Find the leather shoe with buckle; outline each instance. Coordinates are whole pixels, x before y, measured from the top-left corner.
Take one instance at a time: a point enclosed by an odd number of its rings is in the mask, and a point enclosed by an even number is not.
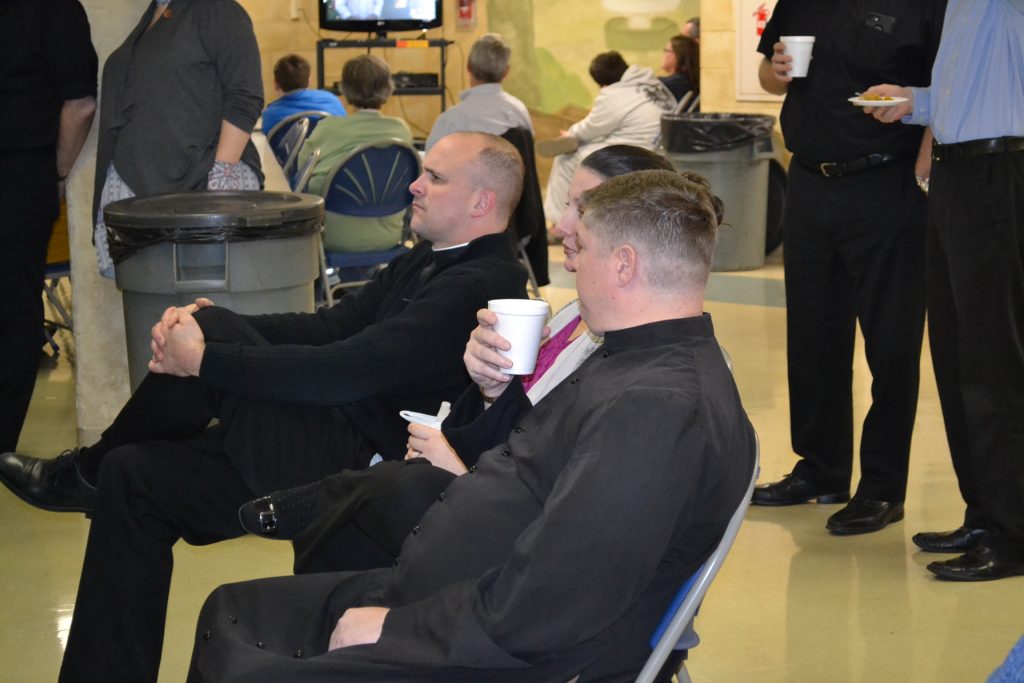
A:
[[[913,542],[922,550],[927,552],[946,553],[955,552],[960,553],[968,551],[979,543],[985,534],[985,530],[962,526],[957,529],[945,532],[923,532],[915,534],[912,538]]]
[[[80,512],[91,513],[95,504],[96,488],[83,477],[77,462],[79,448],[63,452],[53,459],[41,459],[13,452],[8,452],[0,455],[0,481],[23,501],[44,510],[60,512]]]
[[[981,581],[994,580],[1019,575],[1024,575],[1024,561],[1018,561],[1000,554],[985,545],[978,544],[961,556],[949,560],[933,562],[927,565],[927,569],[941,579],[952,581]]]
[[[312,522],[316,515],[318,492],[320,488],[320,481],[288,489],[280,490],[243,504],[239,509],[239,520],[241,525],[248,533],[266,538],[282,540],[291,540],[297,536]]]
[[[877,531],[892,523],[904,519],[904,504],[900,502],[891,502],[875,500],[854,496],[850,502],[841,510],[830,516],[825,527],[834,535],[852,535]]]
[[[806,503],[814,499],[819,503],[825,504],[842,503],[850,500],[849,491],[831,492],[826,492],[818,490],[811,484],[791,473],[783,477],[780,481],[756,486],[752,498],[752,504],[770,506],[785,506]]]

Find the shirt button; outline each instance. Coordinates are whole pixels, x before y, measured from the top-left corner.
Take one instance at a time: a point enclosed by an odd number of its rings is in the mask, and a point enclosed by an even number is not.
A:
[[[204,640],[209,640],[211,637],[211,631],[208,630],[204,632],[202,636]]]
[[[399,566],[399,560],[400,559],[396,558],[393,563],[394,568]]]
[[[293,654],[294,658],[302,658],[303,654],[303,650],[299,649]]]
[[[573,378],[570,380],[570,384],[576,384],[579,380],[579,378]]]
[[[447,494],[447,490],[441,492],[438,498],[438,501],[442,501],[446,498]]]
[[[477,470],[477,466],[473,466],[468,469],[469,473],[475,473]]]
[[[261,649],[265,648],[265,644],[261,641],[258,641],[256,644],[257,647]]]
[[[420,531],[420,527],[421,526],[417,525],[411,530],[412,535],[417,535]]]
[[[501,451],[501,453],[502,455],[508,457],[511,455],[511,451],[507,449],[505,449]]]
[[[612,353],[608,351],[604,351],[602,354],[602,358],[608,358],[611,354]]]
[[[521,433],[526,430],[520,426],[516,426],[513,431],[518,434],[519,433]]]
[[[233,624],[237,624],[238,623],[238,619],[236,617],[232,616],[228,616],[228,621]]]

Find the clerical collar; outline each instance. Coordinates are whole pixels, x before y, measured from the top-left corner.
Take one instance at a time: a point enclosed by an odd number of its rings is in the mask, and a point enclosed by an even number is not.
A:
[[[654,322],[625,329],[607,332],[604,336],[603,348],[605,352],[614,352],[622,350],[652,347],[679,341],[687,337],[696,338],[709,338],[715,336],[710,314],[704,313],[698,316]]]
[[[448,251],[452,250],[461,249],[469,245],[469,242],[465,242],[460,244],[444,248],[438,248],[432,247],[432,251],[435,253]]]

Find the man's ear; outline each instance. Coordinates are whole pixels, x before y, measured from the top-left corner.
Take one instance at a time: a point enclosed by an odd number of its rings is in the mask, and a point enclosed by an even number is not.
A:
[[[493,190],[485,189],[476,190],[472,208],[471,215],[475,218],[484,216],[493,211],[496,206],[496,194]]]
[[[613,255],[616,271],[616,276],[619,286],[625,286],[631,283],[637,275],[637,253],[634,247],[628,244],[624,244],[616,248]]]

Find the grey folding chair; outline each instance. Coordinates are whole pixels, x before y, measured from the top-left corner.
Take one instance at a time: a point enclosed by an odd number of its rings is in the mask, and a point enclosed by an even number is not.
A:
[[[692,628],[692,623],[706,593],[721,567],[735,540],[750,502],[755,483],[758,477],[760,451],[759,440],[755,432],[755,460],[751,480],[718,545],[703,566],[685,582],[670,605],[651,639],[652,652],[635,683],[654,683],[670,680],[673,673],[680,683],[691,683],[685,667],[685,659],[681,660],[676,671],[663,671],[664,664],[673,650],[687,650],[699,642]]]

